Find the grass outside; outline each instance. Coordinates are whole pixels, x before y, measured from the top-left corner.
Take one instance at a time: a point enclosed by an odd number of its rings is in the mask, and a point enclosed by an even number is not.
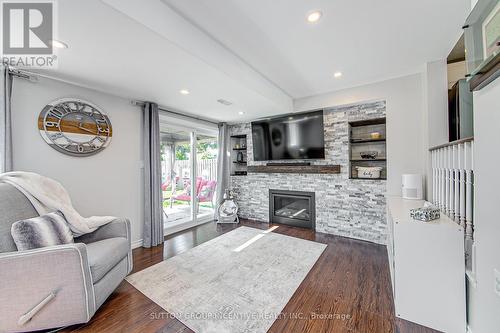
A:
[[[163,196],[164,200],[163,203],[163,207],[168,208],[170,207],[170,200],[169,200],[172,196],[172,190],[170,189],[165,190],[167,191],[163,191]],[[189,205],[189,202],[185,201],[180,201],[174,200],[172,204],[173,207],[178,206],[184,206]],[[210,202],[203,202],[199,203],[200,208],[201,207],[205,207],[212,208],[212,206]]]

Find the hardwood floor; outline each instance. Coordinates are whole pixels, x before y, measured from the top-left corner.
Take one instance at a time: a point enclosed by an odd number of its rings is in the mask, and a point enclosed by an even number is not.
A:
[[[268,332],[279,333],[285,332],[386,333],[436,333],[437,331],[395,318],[386,249],[384,246],[337,236],[318,233],[310,230],[279,225],[273,232],[327,244],[328,246],[283,310],[283,314],[274,323]],[[134,288],[125,280],[99,310],[89,323],[66,328],[61,332],[157,332],[172,333],[192,331]],[[178,254],[238,227],[233,225],[217,225],[213,223],[207,223],[167,237],[164,245],[149,249],[140,248],[133,250],[134,262],[134,273]],[[240,225],[266,229],[275,225],[250,221],[242,221]]]

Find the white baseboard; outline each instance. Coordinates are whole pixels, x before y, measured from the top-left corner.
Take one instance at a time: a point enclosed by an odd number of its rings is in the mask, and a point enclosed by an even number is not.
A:
[[[141,247],[143,244],[143,239],[139,239],[141,240],[133,241],[131,244],[131,248],[134,249]]]
[[[208,218],[201,219],[195,222],[189,222],[180,224],[173,227],[168,228],[164,228],[164,236],[166,236],[183,230],[189,228],[206,223],[213,221],[213,217],[206,217]],[[143,239],[139,239],[141,240],[132,241],[131,244],[131,248],[134,249],[138,248],[143,246]]]
[[[168,226],[164,228],[164,236],[167,236],[192,227],[203,224],[213,221],[213,217],[210,216],[196,221],[190,221],[182,223],[176,224],[173,226]]]

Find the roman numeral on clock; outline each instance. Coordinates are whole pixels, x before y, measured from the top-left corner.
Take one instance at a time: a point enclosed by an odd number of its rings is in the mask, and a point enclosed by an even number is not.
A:
[[[63,137],[63,134],[58,132],[59,133],[48,134],[50,135],[48,135],[50,139],[54,141],[55,140],[59,139],[59,138]]]
[[[54,117],[60,120],[65,115],[69,113],[69,112],[67,109],[60,107],[56,108],[52,108],[48,113],[49,116]]]

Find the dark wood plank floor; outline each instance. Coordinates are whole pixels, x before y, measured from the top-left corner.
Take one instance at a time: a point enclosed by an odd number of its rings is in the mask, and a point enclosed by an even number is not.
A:
[[[290,332],[297,333],[301,332],[402,333],[436,333],[436,331],[405,321],[395,318],[386,249],[383,246],[357,240],[314,232],[310,230],[279,225],[273,232],[327,244],[328,246],[283,310],[282,316],[276,320],[269,331],[275,333]],[[192,331],[134,288],[125,280],[98,311],[89,323],[66,328],[61,332],[157,332],[172,333]],[[213,223],[207,223],[167,237],[164,245],[149,249],[140,248],[133,250],[135,272],[160,262],[238,227],[233,225],[217,225]],[[240,225],[266,229],[275,225],[250,221],[242,221]]]

